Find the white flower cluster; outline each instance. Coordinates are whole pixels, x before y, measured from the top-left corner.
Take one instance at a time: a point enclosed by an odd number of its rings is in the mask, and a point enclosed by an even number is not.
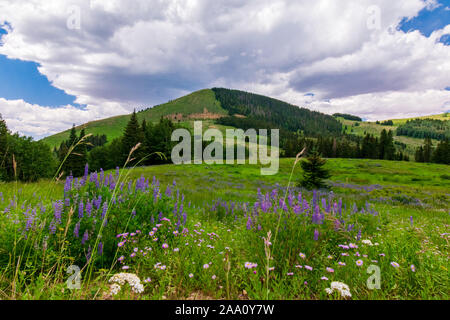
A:
[[[110,289],[110,291],[111,295],[115,295],[121,290],[121,286],[123,286],[127,282],[130,286],[133,292],[137,293],[141,293],[145,290],[138,276],[134,274],[128,273],[118,273],[120,274],[116,274],[109,279],[109,282],[112,283]]]
[[[371,246],[373,246],[372,242],[370,241],[372,240],[362,240],[361,242],[364,244]]]
[[[334,291],[338,291],[343,298],[349,298],[352,296],[350,292],[350,289],[347,284],[340,282],[331,282],[331,288],[326,288],[325,290],[328,294],[332,294]]]

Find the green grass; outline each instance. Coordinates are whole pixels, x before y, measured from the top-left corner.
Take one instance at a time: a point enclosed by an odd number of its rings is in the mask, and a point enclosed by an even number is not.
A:
[[[143,176],[152,181],[153,176],[159,179],[162,193],[175,180],[176,186],[185,197],[184,205],[188,213],[186,237],[173,237],[174,223],[163,222],[157,232],[158,242],[147,235],[144,224],[138,226],[143,236],[136,236],[136,244],[129,242],[119,250],[118,256],[123,255],[130,271],[143,279],[151,278],[142,294],[133,293],[126,285],[114,299],[182,299],[194,297],[220,299],[340,299],[340,294],[326,295],[325,290],[332,281],[341,281],[349,285],[353,299],[448,299],[448,246],[450,191],[450,179],[446,173],[450,167],[443,165],[375,160],[329,159],[327,165],[332,175],[330,183],[334,195],[325,195],[326,199],[342,199],[345,223],[357,226],[351,233],[335,232],[335,219],[329,216],[321,226],[307,223],[308,218],[294,214],[261,214],[252,217],[253,229],[247,230],[248,218],[244,215],[257,199],[257,188],[264,194],[278,187],[280,198],[284,196],[284,189],[288,184],[294,159],[281,159],[279,174],[272,176],[261,176],[259,166],[243,165],[165,165],[137,168],[121,172],[130,180]],[[108,298],[109,278],[120,271],[119,267],[96,267],[90,282],[83,272],[82,290],[68,290],[65,284],[67,274],[52,272],[50,266],[44,273],[32,263],[17,261],[23,239],[17,233],[5,232],[0,237],[0,255],[11,258],[0,270],[0,299],[95,299]],[[19,183],[0,184],[0,226],[6,230],[16,230],[11,216],[23,217],[21,206],[49,205],[50,201],[61,198],[64,184],[41,181],[33,184]],[[136,207],[138,215],[144,215],[151,211],[153,201],[151,192],[137,203],[111,208],[111,218],[116,215],[129,215],[131,208]],[[369,275],[365,272],[369,265],[378,265],[381,271],[381,290],[371,290],[365,285]],[[54,263],[61,257],[65,267],[71,263],[69,251],[64,251],[64,255],[55,248],[45,254],[48,260]],[[15,211],[7,213],[2,211],[14,195],[19,205]],[[152,251],[145,256],[129,257],[135,247],[142,249],[151,247]],[[369,239],[375,246],[366,245],[353,239],[358,229],[362,229],[362,239]],[[234,216],[226,213],[224,202],[235,202]],[[270,230],[272,246],[266,251],[261,237],[266,237]],[[358,244],[357,249],[341,249],[337,244]],[[258,268],[248,269],[243,266],[245,262],[258,263]],[[350,214],[354,205],[369,212]],[[294,182],[302,173],[298,164],[293,173]],[[300,190],[304,199],[311,200],[311,192]],[[219,198],[223,202],[214,209],[209,208]],[[151,207],[139,207],[147,198]],[[275,271],[266,271],[266,260]],[[313,240],[315,230],[319,231],[318,241]],[[161,249],[162,243],[168,243],[169,249]],[[401,267],[394,268],[390,262],[397,262]],[[356,260],[362,260],[363,266],[356,266]],[[305,270],[304,265],[313,267],[312,271]],[[172,213],[170,209],[166,215],[172,220]],[[416,267],[415,273],[410,269],[411,264]],[[327,272],[326,267],[332,268],[334,272]],[[267,253],[274,257],[267,261]],[[320,280],[324,275],[330,280]],[[367,214],[373,210],[377,215]],[[49,207],[50,218],[53,210]]]

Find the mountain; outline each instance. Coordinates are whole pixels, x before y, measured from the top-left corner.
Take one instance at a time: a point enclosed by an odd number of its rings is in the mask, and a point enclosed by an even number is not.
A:
[[[242,128],[249,127],[257,129],[262,128],[279,128],[288,131],[302,131],[309,136],[324,135],[336,135],[342,133],[342,125],[334,117],[295,106],[279,100],[264,96],[237,90],[233,90],[221,88],[214,88],[201,90],[157,106],[140,111],[136,114],[140,123],[144,119],[148,122],[157,122],[162,117],[166,117],[187,127],[192,127],[193,120],[203,120],[205,129],[212,127],[222,129],[228,127],[237,127]],[[121,136],[131,115],[123,115],[85,123],[76,127],[77,131],[84,129],[86,133],[106,135],[109,142],[116,138]],[[41,139],[53,148],[69,137],[70,129],[63,132]]]

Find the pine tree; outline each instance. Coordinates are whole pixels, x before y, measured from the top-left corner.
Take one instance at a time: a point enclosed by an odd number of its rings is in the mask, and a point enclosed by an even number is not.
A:
[[[323,181],[331,176],[328,170],[322,167],[326,164],[326,160],[321,158],[319,153],[317,151],[313,151],[311,155],[301,162],[301,166],[303,170],[303,178],[299,181],[298,185],[310,190],[315,189],[327,188],[327,184]]]
[[[432,143],[431,138],[426,138],[425,140],[425,144],[423,149],[424,161],[428,163],[431,162],[432,154],[433,152],[432,147]]]
[[[5,170],[6,164],[7,151],[8,133],[8,129],[6,125],[6,123],[2,118],[1,113],[0,115],[0,180],[5,180],[6,178],[6,168]]]
[[[136,146],[139,143],[143,143],[144,137],[143,133],[139,124],[135,110],[134,110],[128,123],[125,129],[124,134],[122,138],[122,165],[124,164],[132,148]],[[143,155],[142,150],[137,149],[133,154],[133,158],[135,159],[134,164],[141,159]]]
[[[421,146],[416,149],[415,157],[415,161],[418,162],[424,162],[424,151],[422,146]]]
[[[395,154],[395,149],[392,130],[389,130],[389,131],[386,138],[384,149],[384,159],[387,160],[394,160]]]
[[[450,164],[450,140],[446,139],[445,139],[438,144],[434,152],[432,157],[432,161],[435,163],[446,164]]]

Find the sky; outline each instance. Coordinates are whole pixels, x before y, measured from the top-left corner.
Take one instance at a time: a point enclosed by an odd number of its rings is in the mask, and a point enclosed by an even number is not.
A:
[[[326,113],[350,113],[372,121],[442,113],[450,110],[450,0],[315,0],[216,0],[212,3],[207,0],[80,0],[28,1],[0,0],[0,113],[11,131],[39,139],[86,122],[122,114],[160,104],[200,89],[222,87],[244,90],[280,99],[299,106]]]

